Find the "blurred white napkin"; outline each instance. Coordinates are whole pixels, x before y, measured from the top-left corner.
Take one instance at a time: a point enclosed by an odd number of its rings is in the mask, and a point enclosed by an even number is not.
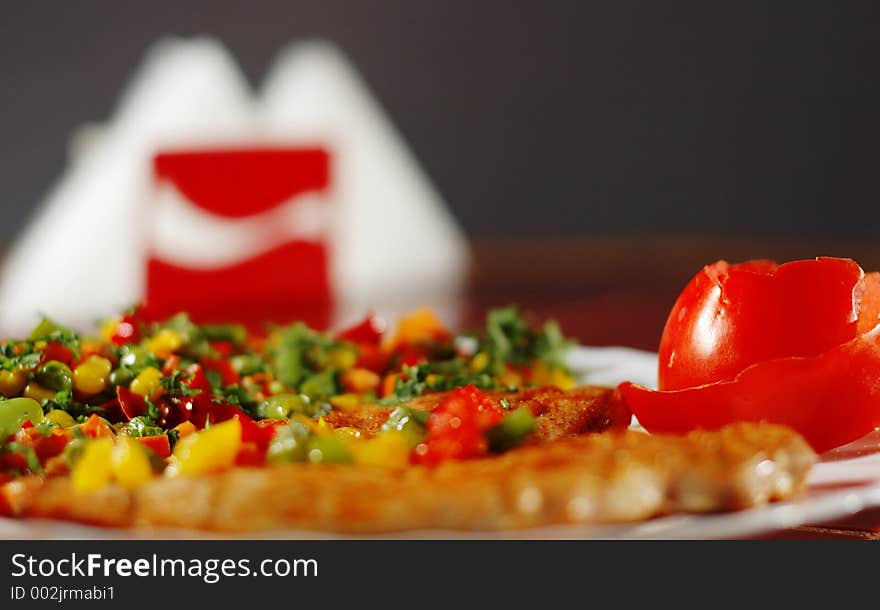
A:
[[[398,313],[391,303],[403,308],[424,304],[438,304],[447,323],[455,324],[454,310],[441,308],[445,300],[452,303],[463,285],[467,254],[464,239],[438,194],[345,56],[328,42],[307,42],[284,50],[270,71],[262,101],[258,103],[230,53],[212,38],[169,38],[154,44],[135,73],[110,121],[105,126],[89,125],[73,134],[69,166],[42,202],[35,217],[7,253],[0,278],[0,335],[19,335],[28,331],[42,313],[75,327],[90,327],[96,318],[114,313],[144,297],[146,250],[150,245],[148,209],[154,195],[150,159],[158,149],[253,146],[265,143],[288,146],[321,145],[332,151],[334,217],[331,221],[332,285],[339,301],[338,322],[349,321],[371,307],[388,316]]]

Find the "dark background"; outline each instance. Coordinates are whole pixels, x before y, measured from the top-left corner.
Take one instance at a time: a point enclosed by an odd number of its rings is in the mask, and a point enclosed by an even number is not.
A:
[[[64,165],[68,135],[79,123],[105,119],[148,44],[162,34],[215,34],[230,47],[255,85],[280,46],[291,40],[322,35],[335,41],[349,54],[414,149],[470,235],[480,238],[602,234],[643,231],[870,238],[880,231],[874,212],[878,196],[877,172],[880,100],[877,65],[880,54],[880,11],[871,2],[486,2],[407,0],[324,2],[4,2],[0,30],[0,199],[4,215],[0,239],[11,239]]]

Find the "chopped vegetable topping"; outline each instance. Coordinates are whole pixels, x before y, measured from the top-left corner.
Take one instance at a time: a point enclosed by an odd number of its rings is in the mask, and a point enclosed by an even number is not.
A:
[[[413,463],[433,466],[445,460],[474,458],[511,449],[525,440],[534,428],[533,415],[483,391],[511,389],[539,384],[569,386],[574,382],[563,358],[569,344],[552,321],[536,332],[513,307],[489,312],[485,330],[472,333],[477,349],[466,353],[434,313],[424,309],[402,318],[388,334],[383,321],[373,315],[337,334],[319,332],[301,323],[269,328],[266,336],[255,336],[239,325],[197,325],[183,312],[165,320],[152,320],[142,308],[135,307],[102,325],[100,338],[85,338],[45,318],[25,340],[0,342],[0,473],[6,478],[27,474],[70,472],[75,489],[85,492],[110,484],[133,488],[164,472],[167,477],[208,474],[228,467],[286,463],[364,464],[373,467],[401,468]],[[396,407],[374,436],[355,428],[329,425],[333,411],[346,411],[372,404]],[[403,405],[424,393],[450,392],[431,413]]]

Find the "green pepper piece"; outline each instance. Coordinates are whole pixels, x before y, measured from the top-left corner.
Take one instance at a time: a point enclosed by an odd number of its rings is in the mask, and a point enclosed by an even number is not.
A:
[[[307,426],[298,422],[293,423],[278,430],[270,443],[267,453],[267,461],[272,462],[298,462],[305,461],[309,455],[307,446],[311,433]]]
[[[44,416],[41,406],[37,401],[30,398],[22,397],[18,397],[0,402],[0,441],[14,434],[28,421],[35,425],[41,422]]]
[[[43,317],[36,327],[31,331],[30,338],[33,339],[39,339],[47,336],[54,332],[64,330],[63,328],[49,318]]]
[[[308,396],[313,399],[326,399],[338,393],[338,388],[336,380],[336,374],[334,370],[329,369],[313,375],[312,375],[305,380],[300,387],[300,392]]]
[[[236,345],[240,345],[244,344],[247,338],[247,330],[243,325],[231,324],[214,324],[212,325],[203,325],[199,327],[204,338],[210,341],[225,341]]]
[[[412,421],[422,426],[425,426],[430,415],[430,411],[418,410],[403,406],[399,406],[393,410],[389,417],[381,428],[386,431],[393,430],[401,430],[399,426],[404,424],[408,421]]]
[[[157,364],[156,358],[143,348],[137,345],[128,344],[122,347],[120,360],[119,363],[121,367],[129,368],[133,374],[139,373],[144,367]]]
[[[404,406],[401,406],[394,409],[380,429],[384,431],[398,431],[404,433],[408,443],[412,448],[424,439],[426,432],[425,425],[431,412],[412,409]]]
[[[40,386],[58,392],[73,390],[73,374],[70,368],[62,362],[51,360],[42,365],[42,366],[35,376],[35,379]]]
[[[288,417],[293,413],[305,413],[309,402],[308,397],[295,394],[278,394],[268,398],[260,403],[257,408],[257,414],[259,418],[276,419],[283,419]]]
[[[233,356],[230,360],[232,366],[240,376],[247,376],[262,371],[264,368],[264,362],[259,356],[250,354],[242,354]]]
[[[148,418],[143,416],[137,416],[130,420],[125,426],[129,434],[133,438],[139,438],[164,434],[165,431]]]
[[[335,437],[326,436],[324,437],[312,437],[307,444],[308,454],[308,461],[315,463],[331,463],[346,464],[354,462],[352,457],[345,445],[344,441]]]
[[[490,450],[494,452],[503,452],[518,446],[535,428],[535,419],[528,407],[520,407],[507,416],[498,424],[487,431],[487,436]]]

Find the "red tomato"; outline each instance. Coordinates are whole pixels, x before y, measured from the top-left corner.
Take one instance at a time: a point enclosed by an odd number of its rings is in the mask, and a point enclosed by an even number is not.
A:
[[[880,275],[866,274],[850,259],[822,258],[779,265],[765,260],[730,266],[722,262],[704,268],[683,291],[669,316],[660,345],[659,392],[629,383],[620,384],[621,396],[648,431],[681,433],[697,428],[717,428],[736,421],[766,421],[790,426],[801,433],[818,452],[853,441],[880,425],[880,331]]]
[[[723,261],[705,267],[691,280],[674,305],[665,326],[659,350],[658,387],[662,390],[682,389],[733,378],[749,364],[773,358],[792,356],[814,356],[854,338],[859,332],[859,302],[853,295],[864,282],[862,269],[850,259],[821,258],[792,262],[779,266],[770,261],[753,261],[737,265],[729,265]]]
[[[446,459],[467,459],[485,455],[488,450],[488,442],[484,432],[500,422],[503,416],[498,406],[490,396],[471,385],[453,390],[431,413],[426,424],[427,437],[424,442],[419,444],[413,452],[412,462],[430,465],[435,465]]]

